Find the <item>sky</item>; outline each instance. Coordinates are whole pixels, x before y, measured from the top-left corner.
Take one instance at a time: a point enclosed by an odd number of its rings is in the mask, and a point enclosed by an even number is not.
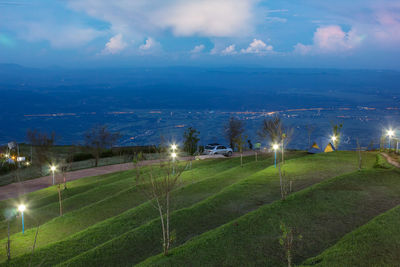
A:
[[[95,68],[101,66],[170,66],[174,65],[209,66],[273,67],[318,68],[400,69],[400,1],[388,0],[291,0],[112,0],[0,0],[0,63],[11,63],[34,67],[46,67],[50,66]]]

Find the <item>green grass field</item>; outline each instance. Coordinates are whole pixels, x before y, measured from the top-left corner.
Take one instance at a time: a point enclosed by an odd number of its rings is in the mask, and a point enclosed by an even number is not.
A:
[[[281,200],[278,170],[274,168],[272,155],[263,155],[256,163],[253,156],[244,157],[244,166],[240,167],[239,158],[198,161],[193,162],[192,169],[184,171],[181,178],[182,182],[172,195],[171,229],[177,233],[170,255],[162,256],[160,219],[151,202],[141,192],[140,187],[149,185],[136,185],[135,170],[81,179],[69,183],[67,190],[63,192],[64,215],[59,217],[57,189],[52,187],[31,193],[18,200],[0,201],[0,207],[3,211],[21,201],[28,203],[25,234],[22,236],[20,217],[10,221],[12,236],[11,251],[13,260],[7,261],[5,249],[0,250],[0,265],[11,266],[86,266],[132,266],[136,264],[150,266],[286,266],[285,253],[278,241],[281,234],[279,226],[282,222],[304,237],[296,241],[292,252],[294,264],[310,264],[328,262],[336,263],[331,249],[346,254],[349,240],[360,240],[358,244],[350,243],[354,249],[347,262],[352,263],[357,254],[356,250],[372,246],[362,233],[377,226],[374,217],[387,219],[386,212],[400,204],[400,172],[386,163],[383,158],[371,152],[363,152],[363,170],[358,172],[357,155],[353,152],[338,152],[314,155],[308,155],[302,152],[289,152],[283,169],[287,178],[292,181],[292,192],[286,200]],[[4,248],[6,243],[7,223],[3,216],[0,226],[0,246]],[[30,253],[38,225],[40,225],[34,254]],[[384,254],[382,249],[375,262],[383,262]],[[400,249],[396,242],[387,248]],[[377,241],[385,236],[377,236],[381,232],[375,229]],[[394,228],[390,233],[399,236]],[[149,171],[147,167],[141,170],[145,173]]]

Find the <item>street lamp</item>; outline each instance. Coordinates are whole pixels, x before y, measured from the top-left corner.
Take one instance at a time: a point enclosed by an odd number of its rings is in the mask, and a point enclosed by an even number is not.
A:
[[[390,129],[390,130],[387,131],[387,135],[389,138],[389,151],[390,153],[391,145],[391,139],[394,135],[394,131]]]
[[[24,235],[24,212],[26,208],[25,205],[21,204],[18,206],[18,211],[22,212],[21,213],[22,223],[22,232]]]
[[[177,156],[178,155],[174,152],[172,152],[171,155],[173,162],[173,173],[172,173],[174,176],[175,172],[175,159]]]
[[[177,148],[177,145],[176,144],[172,144],[171,147],[171,148],[174,152]]]
[[[50,169],[52,172],[52,184],[55,185],[55,176],[56,166],[52,165],[50,168]]]
[[[277,150],[279,149],[279,145],[278,144],[274,144],[273,147],[272,147],[275,153],[275,167],[276,169],[277,161]]]

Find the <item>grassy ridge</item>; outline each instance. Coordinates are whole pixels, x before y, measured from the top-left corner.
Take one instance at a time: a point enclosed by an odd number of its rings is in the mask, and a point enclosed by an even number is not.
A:
[[[176,230],[177,234],[176,245],[182,244],[191,238],[236,218],[266,203],[270,203],[280,198],[279,181],[276,168],[270,167],[242,180],[235,184],[226,188],[220,193],[189,208],[176,211],[172,214],[171,221],[172,228]],[[161,249],[160,242],[161,230],[159,220],[155,219],[147,224],[124,234],[98,247],[80,255],[66,262],[65,265],[81,266],[85,265],[96,266],[123,265],[131,265],[145,259],[150,256],[159,253]],[[300,190],[312,184],[319,182],[324,179],[333,177],[338,173],[344,173],[356,170],[356,159],[353,153],[342,152],[339,156],[337,153],[314,155],[287,161],[285,169],[287,175],[292,177],[294,190]],[[365,159],[369,167],[375,163],[375,155],[365,154]],[[341,164],[341,168],[337,170],[337,164]]]
[[[37,247],[43,246],[49,243],[63,239],[96,223],[125,211],[142,203],[146,200],[136,187],[133,181],[130,186],[125,187],[124,189],[112,195],[102,193],[96,197],[101,197],[101,200],[87,205],[83,205],[83,207],[74,211],[67,213],[64,216],[55,218],[40,226],[40,238],[37,243]],[[199,162],[198,165],[202,167],[194,167],[190,170],[183,173],[182,178],[184,182],[189,183],[196,179],[204,178],[205,174],[210,173],[211,166],[211,172],[225,170],[237,165],[237,159],[231,160],[226,160],[222,160]],[[24,235],[18,233],[12,236],[12,249],[15,256],[28,252],[33,242],[36,229],[28,229]],[[0,253],[0,261],[5,260],[5,254]],[[0,240],[0,246],[5,245],[6,239]],[[76,201],[77,206],[81,202],[82,198],[80,197]],[[128,171],[129,175],[133,176],[133,171]],[[87,193],[82,193],[77,196],[85,196]],[[17,227],[20,226],[20,220],[17,220]],[[89,190],[90,194],[93,192]]]
[[[346,235],[338,242],[333,246],[329,248],[319,255],[304,262],[302,266],[398,266],[400,262],[400,244],[399,240],[400,234],[400,229],[399,225],[400,217],[400,206],[397,207],[379,216],[352,232]]]
[[[35,265],[41,263],[42,266],[53,265],[61,261],[66,260],[109,240],[128,231],[137,227],[158,216],[157,212],[149,202],[147,202],[139,206],[114,217],[97,224],[64,240],[39,249],[35,254],[34,261]],[[196,181],[196,182],[183,187],[175,191],[172,196],[174,200],[174,208],[177,209],[189,206],[207,197],[216,193],[225,187],[244,177],[263,169],[265,165],[272,164],[272,158],[268,156],[267,158],[263,157],[256,163],[252,157],[244,157],[245,164],[243,168],[239,167],[235,159],[234,162],[236,167],[220,172],[206,179]],[[26,264],[30,259],[30,255],[15,258],[10,264],[17,266]],[[303,155],[300,153],[294,153],[292,157]],[[57,251],[56,256],[51,252]]]
[[[166,257],[159,255],[146,260],[139,266],[287,266],[284,256],[284,252],[278,241],[281,234],[280,226],[281,222],[296,229],[304,238],[300,241],[296,241],[296,246],[293,252],[294,262],[298,264],[310,257],[317,255],[325,249],[336,243],[343,235],[364,224],[376,216],[400,203],[400,186],[399,171],[392,169],[385,170],[377,169],[370,169],[342,176],[326,181],[294,194],[284,201],[278,201],[272,204],[268,205],[197,237],[181,246],[172,250],[170,256]]]

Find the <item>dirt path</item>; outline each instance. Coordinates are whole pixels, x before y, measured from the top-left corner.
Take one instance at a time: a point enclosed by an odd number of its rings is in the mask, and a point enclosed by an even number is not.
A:
[[[398,168],[400,168],[400,163],[396,160],[391,157],[387,154],[385,153],[381,153],[386,159],[390,164]]]
[[[36,191],[45,188],[52,186],[52,175],[42,177],[30,180],[24,181],[20,183],[15,183],[7,185],[0,187],[0,201],[5,200],[11,198],[15,198],[24,194]],[[86,177],[101,175],[122,171],[133,169],[134,165],[131,163],[123,163],[125,164],[120,164],[104,166],[80,170],[68,172],[67,175],[67,181],[71,181]],[[158,163],[160,160],[148,160],[140,162],[142,166]],[[219,158],[224,157],[221,155],[214,156],[199,156],[202,158]],[[185,161],[190,159],[189,157],[183,157],[178,160]],[[239,157],[241,154],[234,153],[233,157]],[[250,155],[254,152],[247,152],[243,155]]]

